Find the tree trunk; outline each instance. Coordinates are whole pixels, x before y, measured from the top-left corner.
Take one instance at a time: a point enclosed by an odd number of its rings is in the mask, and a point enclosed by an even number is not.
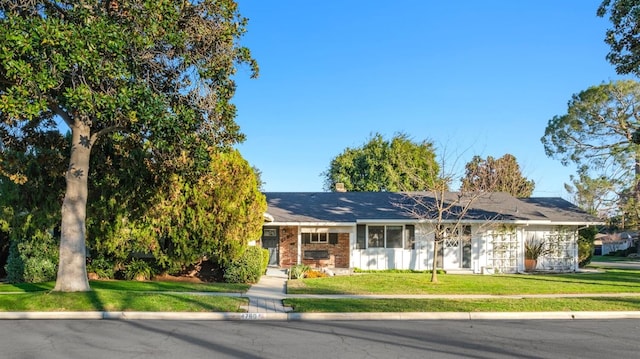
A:
[[[640,218],[640,151],[636,151],[635,156],[634,179],[635,183],[634,190],[634,201],[632,211],[634,217],[633,220],[634,227],[633,230],[638,230],[639,226]]]
[[[437,263],[438,249],[438,245],[439,241],[436,239],[434,239],[434,246],[433,259],[432,272],[431,281],[432,283],[436,283],[438,282],[437,273]]]
[[[90,127],[81,121],[76,120],[76,124],[71,127],[72,135],[72,144],[69,168],[66,174],[66,190],[62,208],[61,235],[60,242],[59,265],[56,283],[54,291],[70,292],[85,291],[90,291],[86,268],[86,246],[85,242],[86,232],[86,209],[88,190],[88,182],[89,162],[91,147],[91,138]]]

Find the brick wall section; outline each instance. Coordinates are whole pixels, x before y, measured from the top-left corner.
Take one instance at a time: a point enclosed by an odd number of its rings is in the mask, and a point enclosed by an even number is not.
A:
[[[279,263],[280,267],[289,267],[296,264],[297,260],[297,227],[280,227],[279,238],[280,236],[279,249]]]
[[[303,259],[301,263],[317,268],[325,267],[334,268],[349,268],[350,258],[349,233],[338,233],[338,244],[319,243],[303,244],[301,250],[302,255],[305,250],[327,250],[329,253],[329,259]],[[281,227],[280,232],[279,263],[281,267],[289,267],[296,264],[297,256],[297,227]]]

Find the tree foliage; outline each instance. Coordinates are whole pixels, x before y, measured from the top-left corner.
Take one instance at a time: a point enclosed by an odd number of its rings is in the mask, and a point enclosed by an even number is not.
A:
[[[385,140],[381,134],[374,134],[369,141],[359,148],[348,148],[332,160],[328,169],[324,174],[325,190],[335,190],[335,183],[343,183],[347,191],[409,191],[424,190],[433,185],[439,172],[438,164],[432,143],[425,141],[415,143],[404,133],[394,135],[390,140]]]
[[[194,180],[173,174],[151,200],[149,210],[135,232],[130,235],[134,240],[139,251],[153,254],[160,266],[169,271],[181,270],[209,259],[222,266],[239,257],[246,248],[248,240],[260,238],[266,207],[265,196],[258,190],[258,179],[252,168],[237,151],[213,153],[209,166],[209,171]],[[115,235],[111,240],[117,240],[119,236]]]
[[[604,0],[599,7],[596,14],[601,17],[608,15],[613,27],[607,30],[605,40],[611,49],[607,56],[607,60],[616,67],[616,71],[620,74],[633,74],[640,77],[640,1],[636,0]]]
[[[465,177],[462,178],[461,191],[505,192],[517,197],[530,197],[533,192],[535,185],[534,180],[529,180],[522,175],[520,168],[515,157],[510,154],[506,154],[498,159],[488,156],[485,160],[479,156],[474,156],[471,161],[466,164],[465,169]]]
[[[594,86],[572,96],[566,114],[553,117],[548,123],[542,141],[547,155],[554,158],[559,158],[564,165],[574,162],[584,173],[596,178],[605,179],[612,188],[615,196],[627,193],[627,204],[638,203],[640,166],[640,110],[638,106],[640,99],[640,84],[629,79]],[[638,218],[636,207],[624,210]]]
[[[601,217],[609,217],[616,208],[616,198],[611,196],[615,189],[612,183],[608,178],[601,176],[594,178],[590,177],[585,170],[579,170],[578,177],[570,175],[571,184],[565,184],[566,191],[573,197],[572,202],[590,214]]]
[[[195,159],[206,159],[210,148],[227,147],[243,139],[235,120],[235,108],[230,102],[235,90],[233,78],[239,63],[251,65],[253,75],[257,75],[257,66],[247,49],[238,45],[237,41],[245,31],[246,19],[241,17],[233,0],[213,0],[172,2],[149,0],[96,1],[82,0],[73,2],[48,0],[21,1],[0,0],[0,127],[1,149],[23,139],[31,145],[44,134],[57,130],[57,121],[63,121],[71,132],[71,147],[67,158],[65,195],[62,203],[60,253],[60,261],[55,290],[78,291],[89,290],[85,269],[86,208],[90,153],[97,142],[114,132],[129,137],[169,173],[175,170],[183,151],[188,151]],[[0,174],[16,182],[27,181],[10,157],[0,160]],[[189,170],[196,170],[207,167],[205,163]]]
[[[18,139],[4,143],[0,150],[0,161],[4,161],[6,168],[16,169],[17,176],[12,179],[0,176],[0,231],[8,242],[0,244],[8,250],[5,264],[7,279],[12,282],[29,282],[54,280],[58,261],[58,239],[53,236],[60,223],[60,206],[62,202],[64,187],[64,153],[68,150],[70,141],[58,132],[51,131],[37,135],[38,139],[31,144],[31,140]],[[27,137],[36,135],[28,132]]]

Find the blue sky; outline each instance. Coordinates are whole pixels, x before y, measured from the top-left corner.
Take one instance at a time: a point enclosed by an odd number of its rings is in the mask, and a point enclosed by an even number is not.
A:
[[[376,132],[388,138],[399,132],[407,133],[414,141],[428,140],[434,143],[439,154],[447,159],[447,166],[463,175],[463,166],[475,155],[500,157],[508,152],[516,157],[525,176],[537,182],[534,196],[558,196],[569,198],[563,188],[576,168],[562,166],[558,160],[548,158],[540,141],[548,121],[555,115],[565,114],[570,96],[591,86],[621,78],[605,58],[609,49],[603,41],[609,21],[595,16],[600,0],[524,0],[520,1],[482,0],[439,1],[423,0],[380,1],[376,0],[297,0],[239,0],[240,12],[249,19],[248,32],[240,43],[250,48],[260,67],[260,78],[251,81],[248,68],[241,68],[237,78],[238,90],[233,102],[239,107],[237,121],[248,138],[238,148],[247,160],[262,171],[265,191],[323,191],[323,174],[331,160],[346,148],[362,146]]]

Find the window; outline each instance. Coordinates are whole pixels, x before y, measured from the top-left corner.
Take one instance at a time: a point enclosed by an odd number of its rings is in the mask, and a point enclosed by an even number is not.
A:
[[[366,225],[357,225],[356,247],[356,249],[365,249],[366,247]]]
[[[277,229],[273,228],[266,228],[262,231],[264,232],[263,236],[266,237],[277,237]]]
[[[302,233],[302,239],[303,243],[328,243],[328,233]]]
[[[405,225],[405,246],[404,248],[408,250],[415,249],[415,226],[413,225]]]
[[[368,248],[384,248],[384,238],[385,226],[369,226],[368,231]]]
[[[367,226],[367,248],[398,248],[413,249],[414,235],[414,226],[390,225],[387,226],[381,225],[379,226]]]
[[[403,248],[403,226],[386,226],[386,248]]]

